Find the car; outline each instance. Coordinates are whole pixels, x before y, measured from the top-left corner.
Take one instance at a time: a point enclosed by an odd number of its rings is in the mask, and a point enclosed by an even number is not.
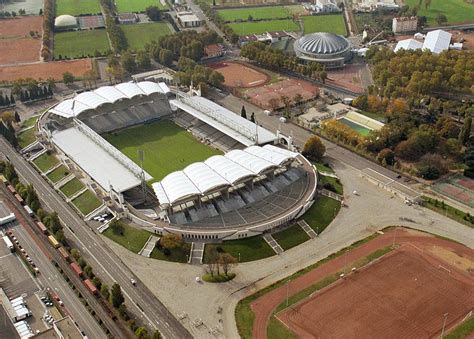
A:
[[[136,286],[136,280],[132,278],[131,277],[130,281],[133,286]]]

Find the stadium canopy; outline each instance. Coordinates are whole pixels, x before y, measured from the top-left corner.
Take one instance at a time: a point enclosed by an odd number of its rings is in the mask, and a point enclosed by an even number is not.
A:
[[[170,100],[171,105],[180,109],[209,125],[220,131],[235,140],[246,146],[250,146],[256,144],[263,144],[272,143],[277,140],[277,135],[260,126],[211,101],[205,98],[198,96],[177,95],[177,99]]]
[[[252,146],[243,150],[234,150],[224,155],[213,156],[202,162],[194,163],[188,166],[184,170],[174,172],[168,175],[160,182],[151,184],[159,201],[161,206],[170,206],[176,203],[182,202],[207,195],[222,189],[227,189],[236,184],[252,178],[263,173],[268,170],[279,166],[289,160],[296,158],[297,153],[281,150],[282,152],[276,151],[280,149],[274,146],[270,147]]]
[[[149,81],[142,81],[144,82],[132,83],[123,83],[113,86],[105,86],[92,91],[84,92],[75,96],[74,98],[65,100],[60,103],[51,109],[49,112],[66,118],[71,118],[76,117],[84,111],[97,108],[107,103],[114,103],[119,100],[127,98],[132,98],[140,95],[147,96],[156,93],[168,94],[170,90],[167,85],[163,83],[156,83]]]

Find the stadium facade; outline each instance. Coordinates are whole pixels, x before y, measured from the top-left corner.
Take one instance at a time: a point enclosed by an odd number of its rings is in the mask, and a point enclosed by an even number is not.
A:
[[[165,83],[144,82],[124,83],[78,94],[61,102],[44,113],[39,123],[43,144],[56,152],[70,170],[82,173],[84,183],[104,201],[104,207],[112,211],[119,217],[125,217],[160,234],[169,232],[178,233],[188,240],[198,239],[216,241],[257,235],[288,222],[301,215],[312,205],[317,183],[317,174],[311,163],[298,153],[276,146],[282,136],[271,132],[251,122],[205,98],[170,89]],[[152,191],[144,184],[154,179],[142,167],[131,160],[100,135],[161,119],[171,119],[192,133],[195,122],[208,127],[196,133],[203,139],[222,149],[226,154],[211,157],[205,161],[194,163],[181,170],[169,174],[159,182],[152,183]],[[219,134],[218,140],[212,138]]]

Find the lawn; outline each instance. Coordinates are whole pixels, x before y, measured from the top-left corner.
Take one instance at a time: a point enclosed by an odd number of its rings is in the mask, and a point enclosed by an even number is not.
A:
[[[274,236],[273,237],[281,247],[285,250],[287,250],[300,244],[310,239],[306,232],[298,225],[293,225],[285,230],[271,235]]]
[[[438,201],[435,199],[423,196],[423,206],[428,208],[440,214],[442,214],[458,222],[466,225],[470,227],[474,228],[474,217],[470,215],[469,218],[466,213],[456,208]]]
[[[268,21],[252,22],[234,23],[228,24],[234,31],[237,35],[260,34],[269,31],[287,31],[292,32],[300,30],[298,26],[294,21],[287,19],[283,20],[276,20]]]
[[[87,215],[101,205],[101,201],[94,195],[94,193],[89,190],[87,190],[72,201],[72,202],[76,207],[83,215]]]
[[[439,26],[436,22],[436,16],[439,14],[444,14],[447,18],[449,24],[460,23],[472,23],[474,19],[474,4],[470,4],[465,0],[432,0],[430,5],[427,10],[423,3],[420,7],[417,14],[419,16],[427,16],[428,24],[432,26]],[[419,0],[405,0],[405,3],[412,8],[419,4]]]
[[[137,253],[141,250],[151,235],[151,233],[147,231],[133,227],[121,221],[117,221],[121,226],[123,230],[123,234],[116,232],[113,227],[110,227],[105,231],[102,234],[117,243],[131,251]]]
[[[84,186],[80,180],[76,178],[73,178],[73,179],[69,181],[60,188],[60,190],[65,196],[70,197],[83,188]]]
[[[465,338],[469,337],[469,335],[474,333],[474,316],[472,316],[467,320],[465,321],[449,332],[450,333],[443,338],[447,339],[454,339]]]
[[[156,6],[160,8],[161,9],[167,9],[167,6],[165,6],[158,0],[115,0],[116,7],[118,12],[120,13],[133,12],[137,13],[138,12],[144,12],[147,7],[152,6]]]
[[[268,6],[264,7],[245,8],[231,9],[226,9],[218,10],[219,16],[225,21],[232,22],[238,20],[242,20],[247,21],[250,15],[254,20],[267,19],[283,19],[291,17],[289,10],[283,6]]]
[[[207,244],[205,247],[203,262],[207,264],[210,254],[214,248],[219,252],[225,252],[230,254],[238,260],[240,256],[240,262],[247,262],[262,259],[276,254],[261,236],[255,236],[253,237],[226,241],[220,244]]]
[[[339,180],[339,179],[328,176],[320,175],[319,178],[322,185],[328,184],[332,186],[337,194],[342,195],[343,193],[343,188],[341,183]],[[334,191],[332,190],[328,189],[331,191]]]
[[[189,133],[170,120],[166,119],[158,122],[130,128],[117,133],[105,135],[105,139],[117,148],[132,160],[138,163],[138,149],[144,150],[144,169],[154,178],[152,182],[158,181],[162,179],[168,174],[174,171],[183,169],[188,165],[195,162],[202,161],[214,155],[223,153],[199,142]]]
[[[170,255],[166,256],[164,253],[163,249],[158,249],[160,248],[156,247],[151,251],[150,258],[174,262],[186,263],[188,259],[188,257],[190,253],[190,244],[186,244],[182,247],[181,247],[170,250]]]
[[[328,15],[306,16],[302,17],[304,28],[304,34],[307,34],[317,32],[330,32],[341,35],[346,36],[347,34],[346,28],[343,16],[342,14],[332,14]]]
[[[385,116],[383,114],[370,112],[364,111],[358,111],[357,113],[361,114],[368,117],[381,122],[384,123],[386,122]]]
[[[310,227],[314,229],[318,234],[322,232],[331,222],[337,214],[341,206],[339,201],[329,198],[325,196],[319,196],[309,210],[303,215],[303,219],[308,223]]]
[[[19,133],[17,136],[18,143],[21,148],[23,148],[29,145],[35,141],[36,140],[35,133],[35,128],[33,127]]]
[[[328,173],[334,173],[334,171],[327,163],[313,162],[313,165],[320,171]]]
[[[61,166],[57,168],[48,174],[47,177],[54,183],[55,183],[59,181],[68,175],[69,175],[69,171],[65,166],[61,165]]]
[[[166,22],[161,22],[157,23],[136,24],[130,25],[120,25],[127,39],[129,48],[131,50],[137,51],[143,49],[144,49],[145,44],[157,39],[161,36],[166,35],[171,33],[171,30]]]
[[[90,30],[66,32],[62,32],[54,34],[54,59],[65,58],[78,58],[90,56],[94,56],[96,51],[103,53],[107,52],[110,48],[109,41],[105,30],[102,29]]]
[[[98,14],[101,12],[99,4],[99,0],[58,0],[55,2],[56,6],[56,16],[67,14],[69,15],[76,16],[83,14]]]
[[[40,116],[41,115],[37,115],[35,116],[28,118],[30,119],[24,120],[21,124],[21,128],[27,128],[35,125],[36,123],[36,122]]]
[[[42,172],[46,172],[47,170],[51,168],[58,163],[58,161],[54,156],[47,154],[49,153],[44,153],[33,161],[33,162]]]

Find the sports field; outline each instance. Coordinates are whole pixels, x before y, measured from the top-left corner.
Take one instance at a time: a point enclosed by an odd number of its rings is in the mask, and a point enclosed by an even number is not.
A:
[[[185,130],[178,126],[170,120],[166,119],[158,122],[130,128],[117,133],[108,134],[103,137],[132,160],[138,164],[138,150],[144,150],[144,169],[154,178],[151,182],[159,181],[171,172],[184,169],[188,165],[194,162],[202,161],[213,155],[222,154],[221,152],[201,143]]]
[[[109,42],[105,30],[89,30],[85,31],[81,31],[63,32],[54,34],[54,58],[58,60],[60,55],[63,59],[66,57],[70,58],[93,57],[96,51],[104,53],[110,49]]]
[[[276,20],[268,21],[252,22],[232,23],[228,25],[233,29],[236,34],[240,35],[257,34],[261,34],[265,32],[278,31],[287,31],[291,32],[298,31],[299,29],[298,25],[293,21],[289,19],[282,20]]]
[[[167,6],[164,5],[165,1],[162,4],[160,0],[115,0],[115,4],[118,12],[120,13],[133,12],[137,13],[138,12],[144,12],[147,7],[152,6],[156,6],[162,9],[167,9]]]
[[[368,136],[371,131],[371,130],[365,127],[350,120],[343,117],[343,118],[337,120],[340,122],[354,130],[358,133],[363,136]]]
[[[432,0],[430,6],[426,10],[424,3],[420,6],[417,15],[420,16],[426,16],[430,26],[439,26],[436,22],[436,16],[439,14],[444,14],[448,20],[447,24],[462,23],[474,23],[474,4],[470,4],[465,0]],[[415,5],[419,5],[419,0],[405,0],[405,4],[409,5],[412,9]]]
[[[433,190],[438,192],[451,198],[473,208],[474,208],[474,179],[471,179],[460,174],[456,174],[458,175],[451,176],[445,179],[439,181],[432,186]]]
[[[269,6],[267,7],[246,8],[230,9],[226,9],[218,10],[218,14],[224,21],[228,21],[230,22],[238,20],[248,20],[250,15],[254,20],[267,19],[280,19],[289,18],[291,15],[289,11],[286,7],[282,6]]]
[[[329,32],[345,36],[347,35],[344,19],[342,14],[329,14],[331,15],[326,15],[306,16],[302,17],[304,28],[304,34],[319,32]]]
[[[265,73],[250,66],[244,64],[231,62],[220,62],[209,66],[224,76],[224,84],[229,87],[244,88],[262,86],[270,80],[270,76]]]
[[[157,39],[161,36],[172,33],[166,22],[161,22],[157,23],[136,24],[130,25],[120,25],[128,41],[129,49],[136,51],[140,50],[144,48],[145,44]]]
[[[97,14],[101,12],[98,0],[56,0],[56,16],[67,14],[69,15],[76,16],[83,14]]]

